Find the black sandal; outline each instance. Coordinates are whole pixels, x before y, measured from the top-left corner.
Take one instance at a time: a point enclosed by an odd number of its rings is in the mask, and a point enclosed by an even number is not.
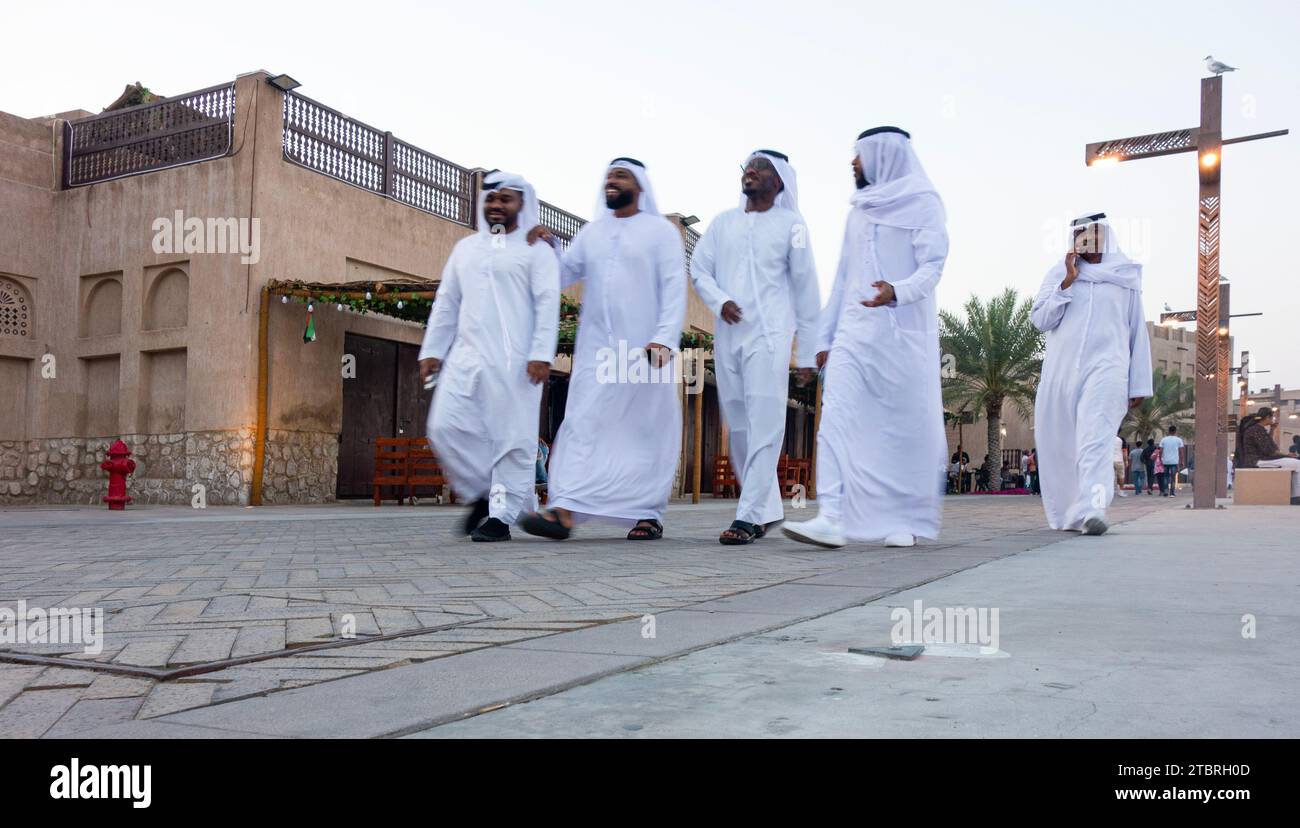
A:
[[[463,535],[471,536],[483,521],[488,518],[490,506],[488,499],[480,499],[473,503],[469,512],[466,516],[463,527]]]
[[[749,545],[759,538],[763,537],[763,528],[759,525],[738,520],[734,520],[730,526],[719,538],[719,542],[724,545]],[[729,532],[733,536],[727,536]]]
[[[654,540],[662,538],[663,534],[663,529],[662,525],[658,520],[652,519],[641,519],[629,532],[627,536],[627,540]]]
[[[522,518],[519,522],[519,527],[529,534],[557,540],[568,539],[572,530],[561,523],[558,514],[549,509],[542,512],[532,513]]]

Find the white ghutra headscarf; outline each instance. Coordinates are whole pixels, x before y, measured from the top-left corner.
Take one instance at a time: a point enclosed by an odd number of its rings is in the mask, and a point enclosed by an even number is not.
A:
[[[498,170],[495,170],[484,175],[477,205],[478,232],[490,235],[493,229],[485,217],[485,204],[488,193],[503,189],[511,189],[520,193],[523,203],[518,216],[517,226],[526,233],[540,223],[538,202],[532,185],[519,175]]]
[[[1103,229],[1101,248],[1102,257],[1099,263],[1093,264],[1080,257],[1076,261],[1079,281],[1097,283],[1110,283],[1133,290],[1141,291],[1142,265],[1132,260],[1121,250],[1115,233],[1104,213],[1095,213],[1082,216],[1072,221],[1069,230],[1069,242],[1073,250],[1074,234],[1078,229],[1095,225]],[[1063,281],[1066,273],[1065,263],[1062,258],[1053,265],[1048,278],[1058,284]]]
[[[761,149],[753,152],[747,157],[741,168],[747,167],[756,157],[763,157],[772,163],[784,187],[777,195],[774,203],[774,207],[781,207],[798,213],[797,184],[796,174],[786,155],[773,150]],[[747,205],[747,198],[742,191],[740,198],[740,207],[742,211]]]
[[[910,134],[896,127],[886,126],[863,131],[854,145],[868,185],[857,190],[851,198],[851,205],[866,212],[868,219],[874,223],[906,229],[923,229],[942,230],[946,220],[943,202],[924,170],[910,143]]]
[[[660,215],[648,177],[643,163],[635,159],[624,157],[620,157],[612,160],[606,168],[605,176],[609,170],[617,167],[629,170],[635,177],[641,190],[638,202],[638,209],[642,212]],[[605,178],[602,177],[600,189],[593,215],[595,220],[612,217],[615,212],[606,206],[605,191]]]

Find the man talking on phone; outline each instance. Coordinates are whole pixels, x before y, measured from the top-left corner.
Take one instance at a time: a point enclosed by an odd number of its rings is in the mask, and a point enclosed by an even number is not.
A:
[[[1042,461],[1040,467],[1043,504],[1050,528],[1099,535],[1107,531],[1106,511],[1115,492],[1112,456],[1115,437],[1128,407],[1137,406],[1153,392],[1150,346],[1142,305],[1141,288],[1142,266],[1124,255],[1103,212],[1080,217],[1071,222],[1069,250],[1049,271],[1032,306],[1032,323],[1046,334],[1046,351],[1035,407],[1035,438]]]

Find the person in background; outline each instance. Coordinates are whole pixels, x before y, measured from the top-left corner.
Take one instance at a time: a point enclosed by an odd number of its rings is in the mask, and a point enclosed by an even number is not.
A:
[[[1245,418],[1239,426],[1238,437],[1238,464],[1241,469],[1260,468],[1285,469],[1291,471],[1291,505],[1300,505],[1300,458],[1286,456],[1279,451],[1270,433],[1275,418],[1272,409],[1268,407],[1261,407],[1256,415]]]
[[[1028,470],[1029,462],[1029,454],[1028,450],[1022,450],[1020,454],[1019,467],[1020,465],[1020,485],[1024,488],[1028,488],[1029,482],[1029,474]]]
[[[1145,458],[1148,450],[1141,446],[1140,441],[1135,441],[1135,445],[1129,453],[1129,461],[1131,478],[1133,483],[1135,496],[1142,494],[1144,488],[1147,484],[1147,468]]]
[[[1300,457],[1300,435],[1295,435],[1289,449],[1289,453],[1293,456]]]
[[[1167,496],[1173,497],[1177,495],[1177,478],[1178,470],[1185,465],[1185,443],[1177,433],[1177,426],[1170,425],[1166,436],[1161,441],[1161,462],[1164,467],[1164,472],[1168,489]]]
[[[1028,463],[1029,487],[1033,495],[1041,495],[1041,491],[1039,483],[1038,464],[1038,457],[1036,448],[1030,450],[1029,462]]]
[[[1157,449],[1153,439],[1148,438],[1141,452],[1140,459],[1144,467],[1146,482],[1146,491],[1148,495],[1152,495],[1154,486],[1156,485],[1154,468]]]
[[[1125,485],[1126,445],[1122,437],[1117,433],[1114,443],[1113,465],[1115,481],[1116,494],[1120,497],[1126,497],[1127,495],[1124,489]]]
[[[1165,472],[1165,468],[1162,461],[1162,449],[1160,444],[1155,444],[1152,451],[1153,465],[1153,473],[1158,483],[1161,497],[1168,495],[1168,481]]]

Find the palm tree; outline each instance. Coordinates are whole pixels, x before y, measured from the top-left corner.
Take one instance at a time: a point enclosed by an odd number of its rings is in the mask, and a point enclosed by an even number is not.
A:
[[[1030,319],[1032,298],[1021,299],[1015,289],[1009,288],[985,303],[973,294],[964,307],[964,316],[940,310],[940,341],[944,356],[943,388],[946,407],[983,411],[987,419],[988,453],[986,468],[991,489],[1001,489],[1001,426],[1004,404],[1010,400],[1023,415],[1031,413],[1042,361],[1043,336]]]
[[[1153,393],[1138,406],[1128,410],[1121,427],[1122,432],[1130,436],[1134,443],[1143,443],[1147,438],[1160,438],[1171,424],[1186,432],[1190,427],[1194,404],[1195,379],[1183,379],[1177,374],[1167,375],[1155,370],[1153,374]]]

